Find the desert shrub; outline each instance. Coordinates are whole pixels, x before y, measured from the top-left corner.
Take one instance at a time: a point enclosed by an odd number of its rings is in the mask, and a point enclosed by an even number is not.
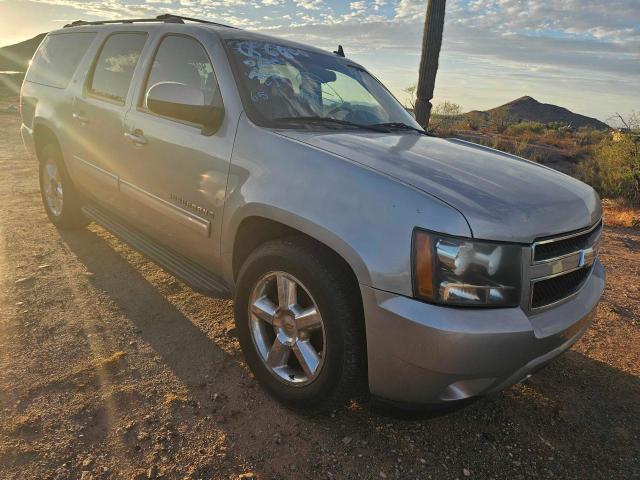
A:
[[[529,144],[526,138],[525,138],[517,141],[516,140],[513,150],[512,154],[513,153],[518,156],[527,157],[530,149],[529,148]]]
[[[459,105],[449,101],[445,101],[435,105],[432,110],[428,128],[435,130],[439,135],[450,135],[455,130],[454,126],[462,120],[462,107]]]
[[[506,109],[501,109],[500,108],[489,111],[488,123],[494,127],[497,133],[501,133],[505,132],[508,127],[514,122],[509,113]]]
[[[557,121],[553,121],[555,122],[550,122],[546,124],[546,128],[550,130],[557,130],[566,132],[570,132],[574,130],[574,128],[569,124]]]
[[[544,125],[538,122],[528,121],[524,121],[522,122],[513,124],[508,127],[507,132],[513,135],[521,135],[529,132],[533,133],[542,134],[544,133],[545,129]]]
[[[585,146],[594,145],[599,143],[606,138],[608,134],[606,131],[596,130],[590,127],[582,127],[577,130],[575,135],[578,143],[581,146]]]
[[[550,137],[553,138],[563,138],[568,132],[565,130],[558,129],[554,130],[546,130],[545,134]]]
[[[540,149],[533,149],[531,152],[526,158],[537,163],[546,164],[549,160],[549,155],[546,150]]]
[[[595,148],[593,156],[581,164],[580,176],[597,190],[601,196],[611,198],[622,198],[634,205],[640,205],[640,144],[632,134],[620,136],[617,140],[611,139],[602,140]]]
[[[473,117],[469,117],[468,119],[467,117],[467,126],[470,130],[475,131],[479,130],[480,126],[480,122],[477,118]]]

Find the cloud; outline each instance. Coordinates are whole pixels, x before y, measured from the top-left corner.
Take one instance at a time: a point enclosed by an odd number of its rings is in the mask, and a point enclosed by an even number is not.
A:
[[[319,10],[323,4],[323,0],[295,0],[295,5],[296,5],[305,9],[310,10]]]
[[[439,90],[466,95],[480,84],[495,88],[482,94],[494,98],[498,91],[510,92],[518,88],[550,92],[550,78],[556,91],[564,90],[567,101],[586,92],[595,95],[598,88],[607,90],[606,94],[627,98],[631,108],[639,108],[636,84],[640,75],[640,7],[636,0],[448,0],[439,78],[453,81]],[[333,50],[337,43],[343,44],[348,54],[368,60],[385,72],[391,83],[414,83],[416,76],[426,4],[424,0],[200,0],[116,0],[93,1],[66,0],[33,0],[42,3],[71,7],[87,14],[104,18],[157,16],[160,1],[162,10],[193,17],[202,17],[289,38]],[[591,109],[607,107],[596,104]]]

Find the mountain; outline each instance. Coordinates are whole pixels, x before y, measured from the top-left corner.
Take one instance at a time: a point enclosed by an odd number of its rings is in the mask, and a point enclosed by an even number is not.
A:
[[[522,121],[529,121],[538,122],[544,124],[555,122],[570,125],[575,128],[584,127],[589,127],[600,130],[605,130],[610,128],[608,125],[594,118],[574,113],[567,109],[556,105],[542,103],[529,96],[523,96],[508,103],[486,111],[471,111],[464,115],[480,118],[486,120],[493,115],[507,115],[510,120],[515,122]]]
[[[28,40],[12,45],[7,46],[0,48],[0,71],[18,71],[22,72],[26,71],[28,64],[40,43],[47,33],[42,33]]]

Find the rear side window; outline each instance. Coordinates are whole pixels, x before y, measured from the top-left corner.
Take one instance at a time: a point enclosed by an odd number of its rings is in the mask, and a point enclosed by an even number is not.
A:
[[[89,93],[109,99],[124,104],[135,68],[147,38],[146,33],[118,33],[112,35],[105,41],[96,61],[89,85]]]
[[[174,35],[168,35],[162,41],[158,49],[148,76],[143,102],[146,102],[146,94],[151,87],[162,82],[176,82],[188,85],[203,91],[206,103],[211,104],[218,89],[217,81],[209,57],[201,44],[196,40],[190,37]]]
[[[27,81],[65,89],[69,83],[79,64],[95,37],[96,33],[79,33],[69,33],[49,35],[43,41],[33,59],[26,78]]]

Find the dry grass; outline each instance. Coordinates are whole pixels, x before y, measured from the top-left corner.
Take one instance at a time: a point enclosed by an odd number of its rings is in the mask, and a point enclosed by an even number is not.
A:
[[[108,367],[114,365],[127,355],[124,351],[117,351],[110,356],[99,360],[99,365],[103,367]]]
[[[604,198],[603,203],[605,223],[611,226],[619,227],[640,229],[640,209],[627,206],[623,202],[615,200],[605,199]]]
[[[164,400],[164,404],[170,406],[175,405],[180,403],[184,403],[188,400],[185,396],[176,394],[174,393],[168,393],[170,394],[166,394]]]

